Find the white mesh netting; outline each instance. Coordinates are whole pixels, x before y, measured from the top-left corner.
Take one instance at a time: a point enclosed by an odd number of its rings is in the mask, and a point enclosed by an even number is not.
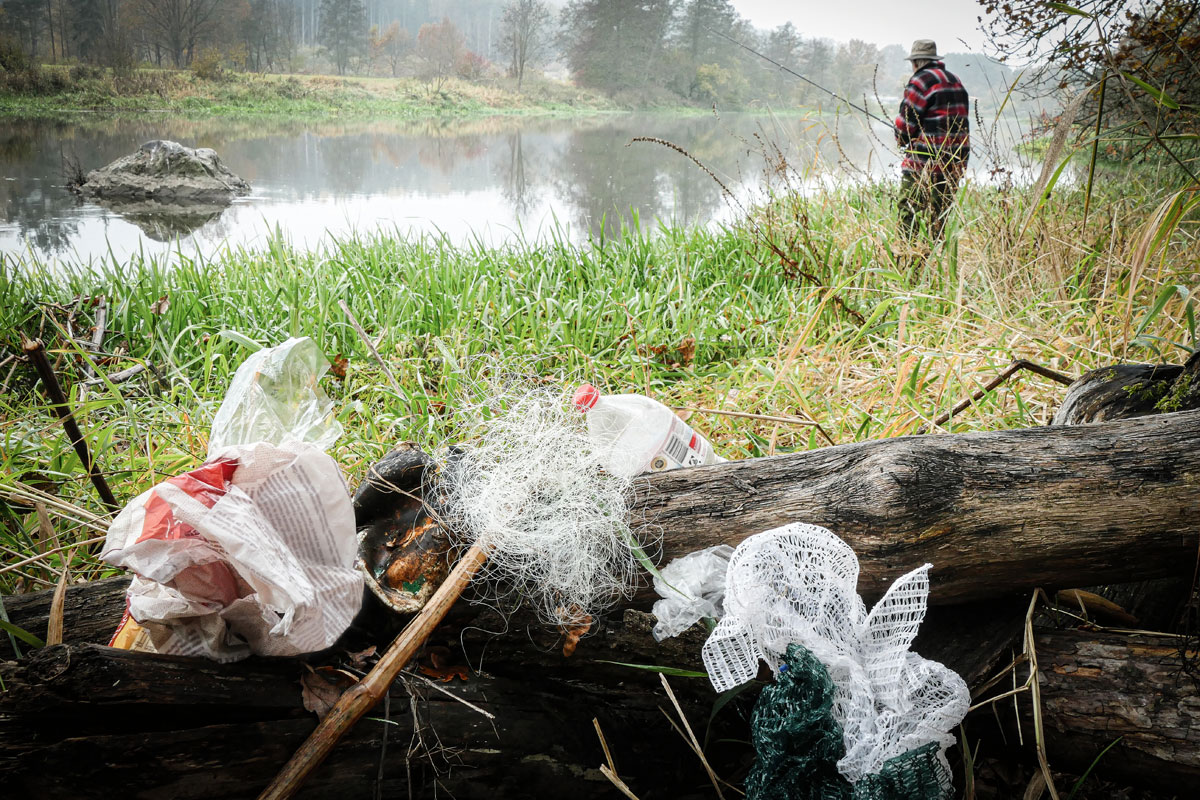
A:
[[[830,531],[814,525],[793,524],[750,537],[734,551],[727,574],[724,617],[704,645],[704,661],[715,689],[722,692],[756,677],[760,658],[777,670],[790,643],[803,645],[823,663],[835,685],[833,715],[843,728],[847,754],[838,764],[839,771],[851,782],[878,771],[887,760],[934,740],[945,750],[955,739],[949,731],[962,720],[970,703],[965,682],[952,670],[908,651],[926,611],[929,564],[900,577],[868,614],[857,592],[858,562],[853,550]]]
[[[632,480],[605,472],[585,430],[581,414],[569,408],[567,396],[557,390],[519,385],[497,388],[475,411],[480,423],[461,455],[450,460],[440,477],[451,535],[462,546],[480,540],[490,555],[475,584],[487,600],[499,600],[510,593],[534,606],[542,620],[569,627],[597,614],[633,591],[640,550],[627,521]]]

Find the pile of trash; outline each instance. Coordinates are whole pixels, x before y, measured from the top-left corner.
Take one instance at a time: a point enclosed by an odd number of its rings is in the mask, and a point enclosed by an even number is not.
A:
[[[750,798],[859,798],[866,800],[949,797],[953,786],[944,753],[969,705],[967,686],[956,673],[909,651],[926,611],[929,563],[899,578],[869,613],[857,593],[858,560],[849,546],[826,528],[797,523],[685,556],[656,572],[655,640],[673,637],[703,619],[715,624],[702,652],[713,687],[723,693],[755,678],[764,662],[776,677],[757,701],[751,725],[757,759],[745,786]],[[207,461],[199,468],[161,483],[131,502],[112,525],[101,557],[136,574],[128,592],[128,611],[112,643],[116,646],[229,660],[257,655],[294,655],[331,646],[355,618],[363,598],[364,570],[354,568],[360,539],[344,477],[327,451],[342,432],[317,381],[329,366],[311,339],[294,339],[252,355],[239,369],[214,420]],[[615,599],[631,595],[639,560],[646,559],[627,520],[632,482],[639,473],[723,462],[709,442],[663,405],[638,395],[605,395],[585,383],[569,403],[554,391],[531,389],[492,400],[469,447],[451,449],[441,465],[426,457],[401,459],[414,474],[422,529],[440,527],[456,547],[480,549],[485,581],[536,605],[544,620],[578,632]],[[392,607],[416,611],[429,597],[425,590],[416,604]],[[368,582],[386,569],[366,564]]]

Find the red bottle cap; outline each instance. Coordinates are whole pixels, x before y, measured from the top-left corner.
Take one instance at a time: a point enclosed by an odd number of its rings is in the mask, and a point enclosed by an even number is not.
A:
[[[576,391],[573,399],[574,407],[582,413],[586,413],[590,409],[595,406],[601,396],[599,390],[594,386],[590,384],[582,384]]]

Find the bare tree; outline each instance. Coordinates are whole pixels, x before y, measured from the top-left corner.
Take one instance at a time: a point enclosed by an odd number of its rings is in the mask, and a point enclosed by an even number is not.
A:
[[[551,35],[551,13],[543,0],[512,0],[504,9],[501,27],[501,44],[510,60],[510,74],[517,78],[517,89],[521,89],[526,68],[537,64],[547,53]]]
[[[465,38],[459,29],[447,18],[443,18],[442,22],[422,25],[418,33],[416,51],[423,64],[423,73],[426,78],[433,81],[437,90],[441,89],[446,79],[454,72],[459,61],[466,49]]]
[[[156,45],[160,45],[170,56],[175,67],[182,67],[191,61],[198,44],[215,31],[221,20],[221,8],[224,0],[142,0],[137,7],[137,14],[143,28]]]

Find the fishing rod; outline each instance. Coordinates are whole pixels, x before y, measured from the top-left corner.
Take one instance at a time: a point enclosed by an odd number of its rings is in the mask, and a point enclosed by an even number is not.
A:
[[[883,119],[865,108],[856,104],[835,92],[820,85],[803,75],[757,51],[738,40],[722,32],[707,28],[705,29],[710,33],[723,38],[775,66],[779,69],[801,80],[836,99],[863,113],[873,120],[889,126],[894,125],[891,121]]]

